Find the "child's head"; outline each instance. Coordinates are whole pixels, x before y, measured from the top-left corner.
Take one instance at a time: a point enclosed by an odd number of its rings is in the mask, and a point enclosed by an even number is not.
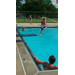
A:
[[[31,15],[30,16],[31,18]]]
[[[43,20],[46,20],[45,16],[44,18],[43,16]]]
[[[49,58],[49,63],[54,64],[54,63],[56,60],[54,56],[52,54]]]

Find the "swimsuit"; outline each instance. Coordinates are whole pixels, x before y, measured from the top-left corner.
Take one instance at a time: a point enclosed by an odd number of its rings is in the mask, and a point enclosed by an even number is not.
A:
[[[30,19],[31,21],[31,18]]]
[[[42,20],[41,23],[41,30],[42,30],[46,27],[45,22],[45,20]]]
[[[44,26],[40,29],[42,30],[47,26]]]

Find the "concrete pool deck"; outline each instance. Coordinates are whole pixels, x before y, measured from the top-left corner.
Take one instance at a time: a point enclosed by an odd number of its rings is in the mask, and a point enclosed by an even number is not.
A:
[[[41,25],[41,23],[32,23],[30,26],[30,23],[17,23],[17,26],[20,27],[40,27]],[[47,23],[47,27],[58,27],[58,23]]]
[[[23,43],[23,41],[20,37],[16,37],[16,75],[58,75],[58,70],[52,70],[40,71],[36,71],[38,70],[34,67],[36,66],[34,65],[32,60],[31,59],[31,58],[28,53]],[[28,23],[17,23],[17,26],[20,27],[40,27],[40,23],[33,23],[33,25],[31,25]],[[48,27],[58,27],[58,23],[48,23]],[[16,34],[17,34],[17,33],[16,32]]]

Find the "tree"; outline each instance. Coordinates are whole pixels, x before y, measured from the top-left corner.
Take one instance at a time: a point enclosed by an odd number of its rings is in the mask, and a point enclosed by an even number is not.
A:
[[[18,11],[23,8],[20,7],[22,7],[22,3],[20,2],[24,0],[16,0],[16,11]]]
[[[32,13],[26,12],[23,14],[27,16],[30,14],[33,16],[35,16],[36,13],[36,16],[41,15],[39,16],[45,15],[43,14],[47,15],[46,14],[49,15],[49,17],[54,16],[52,15],[56,15],[51,13],[52,12],[57,12],[56,16],[58,13],[58,11],[56,7],[52,4],[51,0],[35,0],[37,1],[33,0],[25,0],[25,4],[22,5],[22,7],[19,3],[20,8],[17,9],[20,11],[45,11],[43,12],[39,12],[41,13],[37,12]],[[45,14],[45,13],[46,11],[50,12],[47,14],[48,13]],[[20,2],[22,0],[17,0]],[[37,13],[38,13],[38,14],[37,15]]]
[[[24,11],[56,11],[56,9],[54,5],[52,4],[51,0],[35,0],[37,1],[33,0],[26,0],[25,4],[23,4],[22,9]]]
[[[46,11],[45,2],[42,0],[35,0],[37,1],[33,0],[26,0],[26,3],[22,6],[23,10],[28,11]]]

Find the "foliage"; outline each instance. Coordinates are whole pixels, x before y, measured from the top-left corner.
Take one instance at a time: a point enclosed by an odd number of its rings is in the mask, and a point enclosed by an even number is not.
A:
[[[52,3],[51,0],[25,0],[25,4],[21,4],[21,2],[18,1],[21,1],[21,0],[17,0],[18,2],[20,3],[17,5],[17,8],[19,11],[36,11],[36,12],[33,13],[29,13],[28,12],[27,13],[25,12],[22,14],[27,17],[31,14],[33,18],[34,16],[38,16],[39,14],[40,16],[46,16],[51,18],[54,18],[54,17],[57,18],[58,17],[58,9]],[[49,13],[47,13],[44,15],[45,12],[49,12]],[[37,11],[40,11],[40,13],[37,12]],[[41,13],[41,11],[43,11],[43,13]],[[17,3],[17,2],[16,2]],[[37,12],[37,13],[36,12]]]
[[[16,0],[16,11],[20,11],[18,10],[22,9],[22,5],[21,1],[23,0]]]

